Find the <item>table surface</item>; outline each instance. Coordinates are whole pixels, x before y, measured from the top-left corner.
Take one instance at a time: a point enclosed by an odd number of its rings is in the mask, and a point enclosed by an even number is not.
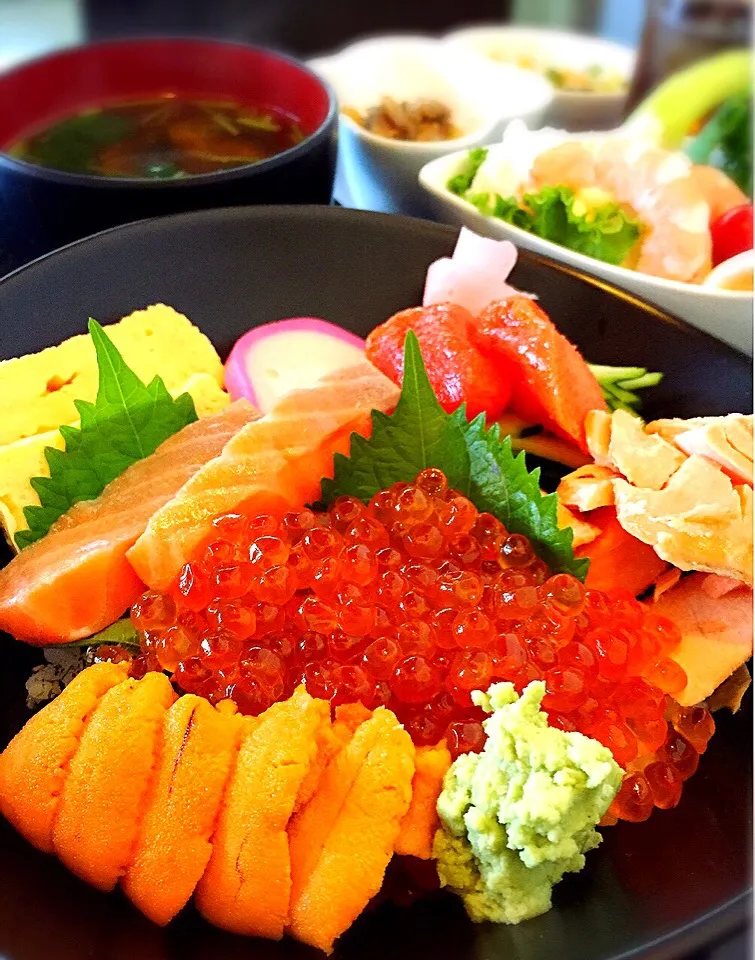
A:
[[[311,5],[303,0],[278,0],[274,3],[249,0],[215,0],[210,4],[190,4],[180,0],[0,0],[0,70],[30,56],[74,43],[129,33],[196,33],[268,43],[303,56],[336,47],[361,34],[380,30],[441,32],[455,27],[460,18],[455,1],[436,0],[429,15],[417,9],[432,6],[418,3],[409,14],[404,0],[383,0],[380,16],[371,20],[343,16],[342,0],[318,0],[316,6],[330,8],[332,17],[319,18],[320,30],[290,28],[291,21],[305,22],[304,11]],[[640,29],[641,3],[629,4],[607,0],[595,14],[594,29],[626,42],[635,42]],[[752,929],[747,929],[702,954],[697,954],[687,960],[746,960],[752,956]],[[506,10],[527,8],[522,3],[493,0],[466,0],[463,21],[498,19]],[[0,277],[22,265],[0,247]],[[582,13],[580,0],[574,0],[575,16]],[[329,43],[324,38],[332,35],[337,28],[338,38]],[[570,5],[554,4],[563,10]]]

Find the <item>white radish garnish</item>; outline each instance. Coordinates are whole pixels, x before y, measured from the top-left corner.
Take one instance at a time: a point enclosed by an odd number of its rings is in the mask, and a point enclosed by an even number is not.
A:
[[[281,397],[293,390],[311,387],[327,373],[364,360],[364,341],[343,329],[322,319],[307,317],[299,317],[269,323],[252,329],[236,342],[226,362],[224,372],[226,389],[233,399],[244,397],[263,413],[268,412]]]
[[[517,260],[517,248],[509,241],[492,239],[480,236],[466,228],[462,228],[452,257],[441,258],[430,265],[427,272],[423,301],[425,306],[446,302],[451,302],[464,307],[474,315],[479,314],[489,303],[515,295],[520,292],[506,282]]]

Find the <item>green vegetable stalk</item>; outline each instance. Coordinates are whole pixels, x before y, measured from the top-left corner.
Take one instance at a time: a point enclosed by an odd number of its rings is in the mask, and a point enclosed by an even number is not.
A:
[[[637,413],[641,406],[642,402],[636,391],[650,387],[657,386],[663,378],[663,374],[658,372],[648,372],[646,368],[640,367],[618,367],[602,365],[589,364],[590,369],[600,384],[604,398],[610,411],[621,409],[631,413]]]
[[[678,149],[694,125],[730,97],[746,94],[752,88],[752,56],[749,49],[727,51],[696,63],[672,75],[653,91],[637,108],[629,118],[628,123],[648,117],[659,123],[661,136],[661,145],[669,149]]]

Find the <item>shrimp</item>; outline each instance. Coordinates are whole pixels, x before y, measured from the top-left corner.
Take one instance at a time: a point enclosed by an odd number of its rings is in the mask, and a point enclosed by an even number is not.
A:
[[[732,208],[749,203],[749,199],[739,186],[724,173],[713,167],[702,165],[693,165],[691,171],[692,178],[705,197],[709,205],[711,222]]]
[[[645,143],[611,137],[592,141],[571,140],[546,151],[535,158],[530,174],[532,187],[536,190],[548,185],[566,185],[576,190],[594,188],[604,191],[635,214],[645,227],[634,269],[647,274],[674,280],[698,283],[709,273],[711,266],[711,241],[709,229],[709,208],[705,193],[690,175],[691,163],[682,155]]]
[[[586,143],[576,140],[568,140],[558,145],[546,150],[535,157],[530,174],[533,182],[538,189],[547,186],[566,186],[576,191],[595,182],[595,159],[593,153]]]

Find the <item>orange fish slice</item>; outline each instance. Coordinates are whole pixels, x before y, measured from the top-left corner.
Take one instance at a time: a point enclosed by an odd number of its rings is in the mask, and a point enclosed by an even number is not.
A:
[[[268,414],[237,433],[218,457],[199,470],[168,503],[153,516],[142,534],[127,556],[140,578],[153,589],[165,591],[208,534],[212,518],[225,511],[272,512],[298,507],[318,497],[321,478],[332,474],[334,452],[348,452],[350,433],[367,434],[371,427],[370,412],[374,409],[386,412],[395,407],[399,390],[367,361],[361,364],[329,374],[310,389],[294,391],[282,397]]]
[[[516,296],[490,304],[477,318],[477,326],[472,329],[472,342],[487,357],[499,364],[502,376],[511,380],[513,387],[509,410],[530,423],[538,423],[558,436],[574,443],[586,454],[585,419],[588,412],[595,409],[605,410],[606,406],[599,383],[578,350],[556,328],[542,308],[531,298]]]
[[[144,530],[151,515],[166,503],[201,466],[218,454],[233,435],[260,415],[248,402],[241,399],[218,414],[195,421],[164,442],[152,455],[136,463],[108,485],[98,499],[77,503],[53,525],[47,535],[22,551],[0,573],[0,628],[20,639],[39,644],[59,643],[87,637],[114,622],[138,597],[145,588],[126,559],[126,553]]]
[[[752,622],[753,590],[744,583],[722,595],[711,595],[706,573],[693,573],[662,594],[651,607],[652,611],[673,620],[682,633],[682,642],[670,655],[687,673],[687,686],[673,698],[683,706],[691,706],[704,700],[753,654],[753,627]]]

